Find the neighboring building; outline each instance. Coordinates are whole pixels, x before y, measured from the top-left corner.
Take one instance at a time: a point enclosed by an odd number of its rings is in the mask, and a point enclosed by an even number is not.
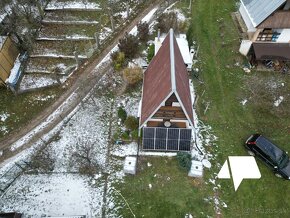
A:
[[[239,11],[247,28],[247,32],[250,40],[243,40],[241,44],[240,51],[243,55],[247,55],[251,48],[253,48],[253,52],[255,55],[256,60],[290,60],[290,1],[284,0],[241,0],[241,3]]]
[[[192,137],[192,131],[194,127],[193,122],[193,115],[192,102],[189,83],[188,73],[185,65],[176,39],[172,29],[166,37],[157,53],[152,60],[144,74],[143,89],[141,102],[140,125],[139,129],[143,131],[143,138],[142,142],[144,150],[149,150],[176,151],[180,150],[189,151]]]
[[[10,212],[12,213],[0,213],[0,218],[21,218],[22,216],[22,214],[20,213]]]
[[[10,37],[6,36],[0,36],[0,86],[4,86],[6,83],[6,81],[9,77],[14,66],[14,64],[19,54],[19,52],[16,46],[13,42]]]
[[[188,71],[191,71],[192,67],[192,64],[193,54],[191,51],[194,51],[192,50],[190,51],[188,43],[187,39],[185,34],[179,34],[177,38],[176,36],[177,43],[181,53],[184,63],[185,64]],[[156,55],[160,48],[166,36],[160,37],[160,32],[158,32],[158,37],[155,37],[155,43],[154,41],[155,47],[155,55]]]

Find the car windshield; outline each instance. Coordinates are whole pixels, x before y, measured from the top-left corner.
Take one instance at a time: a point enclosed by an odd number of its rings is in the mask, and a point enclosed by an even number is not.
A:
[[[282,168],[286,166],[289,160],[289,157],[288,156],[284,151],[282,155],[279,159],[279,162],[278,163],[280,168]]]

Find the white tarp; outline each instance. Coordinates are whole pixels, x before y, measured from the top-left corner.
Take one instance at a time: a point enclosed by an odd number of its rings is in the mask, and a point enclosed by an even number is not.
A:
[[[242,40],[239,51],[242,55],[247,56],[248,53],[252,45],[252,41],[248,40]]]

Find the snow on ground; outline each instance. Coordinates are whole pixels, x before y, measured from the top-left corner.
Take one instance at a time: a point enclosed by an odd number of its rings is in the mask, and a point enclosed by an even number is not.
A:
[[[51,20],[53,19],[48,20],[44,19],[46,20],[42,20],[42,23],[55,24],[77,24],[88,25],[97,24],[100,22],[96,21],[82,20],[76,20],[72,21],[66,20],[68,21],[58,20]]]
[[[284,97],[283,96],[279,96],[279,98],[274,102],[274,106],[277,107],[281,104],[284,99]]]
[[[25,160],[29,160],[30,156],[35,152],[35,148],[43,145],[43,141],[47,141],[51,138],[57,136],[57,139],[47,144],[52,153],[56,154],[54,171],[51,175],[45,174],[32,175],[28,174],[24,174],[14,182],[0,199],[0,211],[20,211],[24,213],[26,217],[39,217],[42,215],[61,216],[78,215],[86,215],[89,217],[100,217],[103,200],[104,185],[102,181],[102,174],[98,175],[93,180],[75,173],[69,172],[76,172],[71,163],[72,154],[78,144],[82,144],[88,142],[94,144],[95,153],[94,157],[101,166],[101,167],[110,169],[111,182],[122,179],[124,175],[120,170],[114,171],[116,165],[122,166],[122,161],[114,161],[114,167],[105,165],[108,146],[107,142],[109,125],[108,118],[108,108],[111,103],[111,99],[99,96],[93,99],[87,96],[84,103],[79,105],[69,116],[49,133],[36,143],[30,148],[25,150],[18,155],[3,163],[0,169],[0,176],[4,175],[17,162]],[[108,195],[108,200],[112,208],[114,207],[113,198]],[[55,113],[50,116],[57,116],[58,112]],[[74,96],[73,94],[69,99],[70,101]],[[43,123],[49,122],[50,118]]]
[[[155,8],[151,10],[141,21],[141,22],[145,22],[150,23],[154,15],[158,8]],[[128,33],[135,36],[137,35],[137,26],[136,26]]]
[[[5,122],[10,116],[10,114],[6,112],[2,112],[0,115],[0,121]]]
[[[107,120],[102,117],[107,114],[107,108],[110,102],[104,98],[99,98],[94,100],[94,104],[92,101],[90,104],[85,104],[84,108],[80,107],[79,111],[76,113],[61,131],[59,135],[60,139],[50,144],[57,155],[56,167],[55,171],[59,172],[63,172],[67,171],[68,165],[71,157],[71,153],[76,150],[76,145],[88,142],[94,144],[97,151],[95,157],[98,163],[104,168],[107,166],[105,166],[107,147],[107,142],[108,134],[107,130],[109,124]]]
[[[103,189],[102,185],[93,188],[89,185],[90,181],[87,177],[69,174],[68,175],[56,174],[49,175],[43,174],[41,175],[23,175],[7,190],[5,195],[3,195],[0,201],[0,207],[2,211],[18,211],[24,213],[24,218],[29,216],[36,217],[41,217],[42,215],[59,216],[86,215],[89,217],[93,216],[98,218],[101,214],[101,206],[98,200],[102,198]]]
[[[49,75],[37,76],[33,75],[35,74],[25,74],[23,77],[18,90],[20,92],[32,89],[34,89],[46,87],[58,84],[57,80],[52,78],[53,77]],[[60,78],[61,83],[64,83],[68,77],[66,76],[62,76],[62,78]]]
[[[139,104],[141,99],[141,91],[138,93],[133,93],[132,96],[122,96],[118,99],[117,100],[117,106],[123,106],[126,111],[128,116],[129,115],[137,117],[138,113]]]
[[[34,100],[41,101],[46,101],[50,99],[54,99],[55,97],[55,95],[49,95],[45,96],[37,96],[33,98]]]
[[[43,41],[58,41],[73,40],[71,41],[76,40],[91,40],[95,39],[93,37],[89,37],[85,35],[81,35],[75,34],[76,35],[62,37],[58,38],[54,37],[40,37],[36,38],[36,40]]]
[[[93,2],[81,1],[76,1],[78,0],[72,1],[60,2],[56,0],[53,0],[47,5],[46,10],[55,10],[72,9],[79,9],[96,10],[101,10],[101,9],[97,3]]]
[[[30,55],[31,58],[39,57],[54,58],[62,58],[75,59],[75,56],[74,55],[70,56],[71,55],[66,55],[51,53],[47,53],[43,54],[38,54]],[[78,55],[78,58],[81,59],[87,59],[88,57],[84,55]]]

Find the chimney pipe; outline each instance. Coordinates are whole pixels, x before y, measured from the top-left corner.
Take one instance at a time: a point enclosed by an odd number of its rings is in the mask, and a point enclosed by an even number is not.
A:
[[[158,27],[158,41],[160,41],[160,29]]]

